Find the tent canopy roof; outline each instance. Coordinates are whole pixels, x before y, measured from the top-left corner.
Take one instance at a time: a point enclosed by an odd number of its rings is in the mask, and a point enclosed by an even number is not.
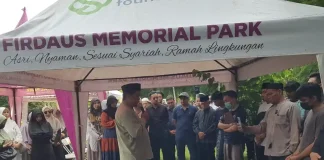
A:
[[[68,86],[71,81],[83,80],[92,68],[96,68],[88,75],[87,79],[92,80],[139,77],[188,73],[195,69],[202,71],[216,71],[228,69],[238,69],[238,81],[256,76],[282,70],[288,67],[303,65],[316,61],[314,54],[322,53],[324,46],[317,43],[304,43],[309,41],[321,42],[324,33],[323,28],[324,8],[283,1],[263,0],[205,0],[201,1],[191,0],[102,0],[98,4],[92,1],[70,0],[59,0],[34,18],[15,30],[0,36],[2,43],[10,43],[6,52],[4,46],[0,44],[0,50],[4,51],[3,56],[0,55],[0,60],[4,61],[9,56],[16,54],[20,56],[25,55],[31,57],[32,62],[26,63],[7,64],[0,67],[0,72],[25,71],[26,74],[39,75],[43,78],[52,78],[39,86],[43,87],[57,80],[63,80],[61,88]],[[107,45],[94,46],[93,33],[103,34],[103,32],[112,33],[116,31],[121,32],[152,30],[161,28],[166,29],[172,28],[171,34],[181,34],[178,27],[184,27],[188,35],[191,26],[196,27],[192,36],[197,35],[201,36],[201,40],[187,40],[183,38],[178,41],[173,41],[162,43],[140,43],[134,44],[128,43],[117,46]],[[130,48],[134,50],[152,50],[160,47],[162,56],[154,57],[141,57],[133,60],[120,58],[114,59],[99,59],[86,61],[81,58],[77,61],[56,61],[49,64],[41,62],[33,63],[39,53],[51,53],[51,56],[64,56],[71,54],[86,56],[88,51],[94,49],[96,53],[115,52],[121,55],[124,48]],[[69,35],[84,34],[85,46],[81,47],[65,47],[34,49],[15,49],[15,40],[4,42],[4,39],[19,37],[19,43],[27,43],[28,39],[21,39],[25,37],[45,37],[47,43],[53,42],[52,36],[62,43],[62,39],[68,39]],[[238,45],[259,44],[260,48],[255,50],[251,49],[245,50],[232,50],[224,52],[179,55],[175,56],[164,56],[169,45],[178,45],[184,48],[202,46],[203,50],[216,41],[219,42],[218,47],[233,44]],[[208,25],[220,25],[219,31],[225,33],[229,30],[238,30],[245,26],[246,35],[240,32],[234,37],[227,36],[223,37],[206,38]],[[258,61],[258,65],[253,66],[258,73],[251,74],[246,67]],[[276,56],[280,56],[286,60],[279,63]],[[245,23],[244,25],[235,26],[239,23]],[[149,38],[148,34],[141,38]],[[221,28],[226,24],[228,28]],[[259,34],[255,28],[261,30]],[[267,61],[267,65],[260,64]],[[91,15],[88,11],[94,11]],[[247,32],[253,32],[250,36]],[[30,77],[30,81],[35,80]],[[234,80],[230,78],[226,80]]]
[[[324,16],[324,9],[320,7],[305,5],[284,1],[262,0],[247,0],[243,1],[237,0],[204,0],[202,1],[190,0],[102,0],[97,2],[105,3],[109,3],[94,14],[86,15],[79,15],[67,9],[72,6],[77,9],[84,7],[89,7],[85,11],[93,10],[95,6],[80,3],[78,0],[58,0],[57,2],[42,12],[37,16],[28,22],[25,26],[20,28],[24,30],[16,31],[6,35],[19,35],[19,37],[30,36],[52,36],[78,34],[85,34],[118,31],[126,31],[147,29],[201,26],[215,24],[227,24],[243,22],[266,21],[272,21],[294,19],[309,17]],[[143,3],[134,4],[135,1]],[[129,3],[131,1],[131,5],[123,5]]]

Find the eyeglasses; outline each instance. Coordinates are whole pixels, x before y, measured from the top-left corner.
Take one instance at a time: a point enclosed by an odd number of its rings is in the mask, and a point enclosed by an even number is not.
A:
[[[44,111],[44,114],[52,114],[52,111]]]

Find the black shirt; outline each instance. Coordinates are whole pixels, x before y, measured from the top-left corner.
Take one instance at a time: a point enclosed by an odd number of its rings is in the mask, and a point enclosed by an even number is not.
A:
[[[167,126],[169,119],[168,111],[166,106],[160,104],[159,103],[157,107],[150,106],[152,107],[147,108],[146,112],[147,111],[149,115],[148,125],[149,127],[149,132],[150,136],[161,136],[166,133],[167,133],[168,129],[168,126]]]
[[[232,133],[224,132],[224,143],[227,144],[234,144],[232,145],[242,144],[244,139],[244,134],[238,131],[234,132],[230,132]],[[246,124],[246,113],[245,108],[239,105],[237,109],[235,110],[229,111],[232,113],[234,120],[235,118],[236,123],[238,123],[237,118],[240,117],[241,121],[242,124]]]

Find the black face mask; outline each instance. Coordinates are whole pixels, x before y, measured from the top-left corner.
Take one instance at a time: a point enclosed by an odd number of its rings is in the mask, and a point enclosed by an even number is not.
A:
[[[1,123],[3,124],[0,124],[0,129],[3,129],[5,127],[5,123]]]
[[[300,103],[301,107],[306,110],[311,110],[312,108],[313,107],[307,104],[309,103],[301,102]]]

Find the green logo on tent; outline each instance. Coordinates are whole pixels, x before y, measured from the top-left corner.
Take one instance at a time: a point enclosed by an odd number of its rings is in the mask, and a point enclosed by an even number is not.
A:
[[[104,3],[94,0],[74,0],[74,2],[69,6],[69,10],[76,13],[80,15],[89,15],[97,12],[104,7],[108,6],[112,1],[113,0],[105,0],[105,2]]]

